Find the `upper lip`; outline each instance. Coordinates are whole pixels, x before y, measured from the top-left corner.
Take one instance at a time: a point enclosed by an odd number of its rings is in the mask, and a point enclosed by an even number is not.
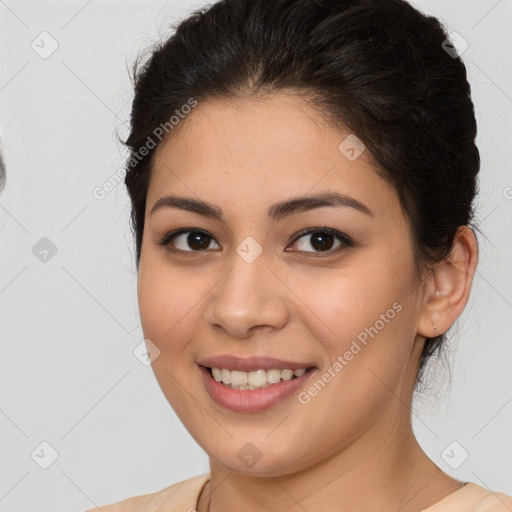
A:
[[[309,362],[292,361],[268,357],[263,356],[259,356],[247,358],[236,357],[231,355],[219,355],[198,361],[198,365],[210,368],[214,368],[244,371],[255,371],[261,369],[306,369],[315,366]]]

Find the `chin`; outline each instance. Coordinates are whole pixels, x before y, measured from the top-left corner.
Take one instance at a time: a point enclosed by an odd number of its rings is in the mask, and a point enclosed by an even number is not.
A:
[[[212,451],[208,452],[213,460],[229,471],[249,476],[259,476],[263,477],[276,476],[274,477],[283,476],[299,472],[311,465],[311,461],[303,458],[299,461],[297,455],[297,449],[292,453],[283,452],[283,446],[269,446],[258,450],[252,443],[248,442],[243,445],[241,449],[229,454],[227,450],[217,454]],[[267,456],[264,452],[268,452]]]

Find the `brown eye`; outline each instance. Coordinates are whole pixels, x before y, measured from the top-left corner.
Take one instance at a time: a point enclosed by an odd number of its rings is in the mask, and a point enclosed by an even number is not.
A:
[[[171,248],[186,252],[200,252],[209,249],[211,242],[215,240],[208,234],[202,231],[192,230],[180,230],[180,231],[167,234],[160,243],[166,246],[171,246]],[[218,244],[214,249],[221,248]]]
[[[323,253],[333,253],[345,247],[348,247],[353,245],[352,241],[345,235],[334,230],[324,228],[306,231],[293,242],[298,246],[298,250],[302,252]],[[310,246],[313,250],[307,250]]]

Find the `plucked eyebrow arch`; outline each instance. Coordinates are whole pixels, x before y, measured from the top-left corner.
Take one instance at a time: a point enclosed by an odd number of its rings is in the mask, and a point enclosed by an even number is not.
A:
[[[326,207],[348,207],[353,208],[365,214],[374,217],[373,212],[363,203],[349,196],[335,192],[324,192],[315,195],[297,196],[275,204],[269,207],[267,212],[268,216],[272,221],[277,222],[288,216],[317,208]],[[168,195],[157,200],[150,211],[150,215],[163,208],[176,208],[196,213],[206,217],[224,221],[222,208],[205,201],[189,197],[184,197],[173,195]]]

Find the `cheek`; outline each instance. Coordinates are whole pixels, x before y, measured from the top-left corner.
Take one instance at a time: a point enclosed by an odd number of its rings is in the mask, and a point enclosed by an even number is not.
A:
[[[316,377],[298,398],[300,411],[308,417],[308,427],[313,432],[322,432],[321,439],[330,439],[332,443],[342,445],[353,440],[387,410],[391,409],[396,399],[395,393],[408,368],[412,347],[412,303],[403,299],[407,282],[398,285],[381,279],[380,284],[385,285],[382,290],[371,293],[356,284],[362,282],[356,278],[353,283],[349,280],[344,280],[345,288],[331,294],[330,307],[323,310],[325,314],[324,320],[334,332],[320,339],[329,359]],[[312,439],[315,452],[326,448],[320,439]],[[326,426],[325,419],[327,414],[331,420]]]
[[[338,388],[340,395],[364,398],[375,393],[373,386],[384,387],[378,380],[377,375],[392,386],[396,384],[406,370],[413,350],[415,307],[415,284],[413,272],[406,272],[406,261],[387,261],[382,257],[379,264],[351,267],[349,272],[340,273],[322,283],[303,283],[305,302],[315,313],[317,320],[314,327],[310,327],[314,335],[320,340],[329,359],[326,363],[327,367],[337,364],[330,370],[335,375],[333,389]],[[326,374],[326,379],[332,378]]]
[[[187,284],[180,275],[178,271],[160,270],[158,266],[141,260],[138,282],[138,301],[142,328],[145,336],[158,346],[163,353],[172,354],[178,352],[182,352],[184,340],[188,339],[187,332],[197,321],[194,315],[198,315],[200,295],[197,290]]]
[[[407,297],[412,289],[412,280],[405,271],[400,272],[393,268],[392,264],[386,265],[381,259],[379,265],[360,264],[311,276],[311,279],[295,279],[297,294],[320,322],[326,328],[327,338],[346,340],[359,334],[379,321],[381,327],[381,315],[384,315],[383,321],[395,318],[396,314],[393,304],[398,301],[403,306],[404,299],[411,300]]]
[[[193,338],[194,326],[198,324],[198,293],[185,284],[182,275],[181,280],[177,271],[171,271],[149,261],[141,259],[138,282],[138,298],[140,317],[144,337],[156,345],[160,351],[159,356],[152,362],[152,369],[163,393],[176,413],[185,424],[190,414],[187,394],[183,392],[183,384],[190,385],[191,372],[196,370],[190,350],[189,340]]]

